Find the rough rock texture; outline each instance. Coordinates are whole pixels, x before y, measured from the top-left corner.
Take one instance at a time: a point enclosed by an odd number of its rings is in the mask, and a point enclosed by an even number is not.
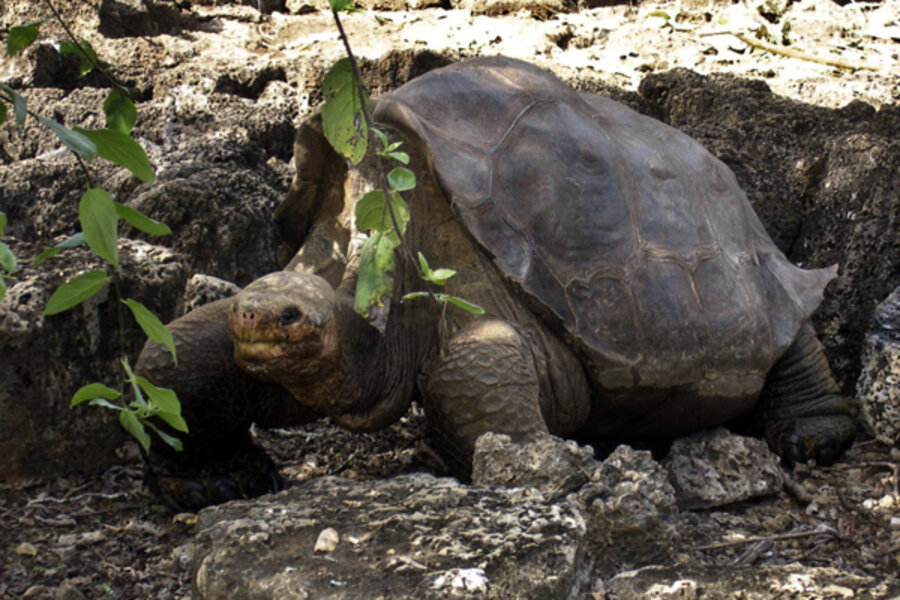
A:
[[[857,394],[861,407],[861,421],[868,432],[884,443],[890,445],[900,443],[900,288],[896,288],[876,309],[871,328],[865,338],[865,344],[862,359],[862,371],[857,386]]]
[[[211,302],[233,296],[240,291],[240,287],[226,280],[203,274],[195,274],[190,279],[185,287],[183,312],[186,313],[198,307]]]
[[[477,485],[511,487],[525,487],[538,489],[546,498],[559,498],[579,488],[587,482],[596,464],[591,446],[583,447],[571,440],[567,441],[548,434],[539,434],[533,439],[523,443],[513,443],[508,435],[487,433],[477,439],[473,459],[472,484]]]
[[[619,445],[593,472],[589,483],[570,496],[584,511],[589,538],[594,549],[591,554],[593,572],[602,576],[664,560],[668,543],[675,531],[668,519],[676,508],[674,491],[663,468],[652,457],[650,452],[635,450],[626,445]]]
[[[622,573],[608,581],[595,583],[593,590],[595,598],[614,598],[618,600],[682,600],[715,599],[768,600],[772,598],[790,598],[794,600],[850,599],[855,598],[887,598],[891,594],[889,585],[874,578],[856,575],[831,568],[811,568],[796,564],[783,566],[725,567],[697,567],[693,566],[663,567],[650,567]]]
[[[679,505],[686,509],[709,508],[721,506],[759,496],[777,493],[783,485],[783,478],[779,460],[762,440],[735,435],[722,427],[695,433],[676,440],[663,462],[676,493]]]
[[[580,584],[585,524],[576,507],[568,501],[546,502],[537,494],[525,490],[475,489],[451,480],[420,474],[379,481],[358,482],[327,476],[251,502],[238,501],[203,510],[199,515],[193,591],[195,599],[372,598],[422,599],[429,598],[567,598]],[[334,528],[340,539],[332,552],[313,552],[322,530]]]

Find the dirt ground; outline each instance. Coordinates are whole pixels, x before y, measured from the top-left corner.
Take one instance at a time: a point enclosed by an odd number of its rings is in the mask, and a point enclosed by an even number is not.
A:
[[[376,36],[362,16],[348,18],[350,34],[360,41],[362,56],[377,57],[386,45],[411,48],[424,43],[437,52],[451,50],[458,56],[501,53],[564,69],[591,71],[610,86],[634,91],[644,73],[683,66],[703,73],[722,72],[762,79],[777,93],[808,103],[838,108],[856,99],[876,106],[900,102],[900,3],[894,1],[839,4],[825,0],[782,3],[772,0],[720,4],[695,0],[593,9],[571,14],[549,14],[525,10],[501,17],[474,16],[467,10],[428,9],[385,13]],[[141,483],[141,467],[134,448],[127,447],[120,464],[95,475],[75,475],[25,489],[0,491],[0,598],[189,598],[193,516],[173,515],[154,502]],[[697,525],[675,541],[672,562],[723,565],[778,565],[800,560],[804,565],[836,567],[858,578],[830,586],[831,598],[890,597],[900,594],[900,451],[862,439],[833,467],[802,466],[793,471],[790,484],[779,495],[697,514]],[[384,477],[423,469],[441,474],[441,466],[426,445],[422,415],[414,411],[397,424],[378,434],[353,435],[321,422],[299,430],[274,430],[258,434],[292,484],[327,473],[353,477]],[[221,2],[209,5],[182,2],[181,12],[203,26],[171,44],[188,54],[225,52],[230,59],[261,52],[279,52],[291,57],[312,51],[337,55],[340,50],[326,12],[309,12],[301,2],[287,2],[293,13],[259,22],[254,8]],[[117,59],[141,61],[141,77],[151,78],[154,67],[173,59],[159,47],[136,40],[134,53]],[[95,10],[90,3],[71,0],[69,15],[79,35],[94,36]],[[37,2],[10,1],[3,16],[6,25],[24,23],[43,14]],[[789,49],[817,61],[770,53],[733,35],[762,34],[781,50]],[[17,65],[12,60],[0,68],[0,79],[16,76]],[[104,45],[100,39],[94,44],[102,58]],[[780,44],[787,35],[792,45]]]

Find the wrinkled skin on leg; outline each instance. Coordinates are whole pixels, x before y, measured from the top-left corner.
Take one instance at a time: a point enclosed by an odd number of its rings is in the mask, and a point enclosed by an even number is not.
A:
[[[831,373],[822,346],[809,323],[803,325],[794,343],[771,370],[761,394],[752,419],[756,428],[764,434],[771,448],[790,464],[814,459],[819,464],[831,464],[852,443],[856,433],[856,426],[850,415],[849,401],[841,393]]]

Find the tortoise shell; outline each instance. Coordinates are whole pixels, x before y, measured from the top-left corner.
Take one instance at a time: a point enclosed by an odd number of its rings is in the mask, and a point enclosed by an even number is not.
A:
[[[692,387],[704,395],[745,395],[758,392],[767,373],[821,301],[824,287],[835,276],[835,269],[804,270],[789,263],[770,238],[729,168],[687,135],[604,97],[577,93],[548,72],[518,60],[494,57],[470,60],[427,73],[377,101],[375,119],[421,138],[437,179],[463,224],[503,273],[565,331],[567,338],[581,350],[596,385],[609,389]]]

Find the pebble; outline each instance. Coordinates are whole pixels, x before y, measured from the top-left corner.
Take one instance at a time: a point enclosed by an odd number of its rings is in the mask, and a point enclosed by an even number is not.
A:
[[[896,516],[890,518],[890,528],[894,530],[900,530],[900,517]]]
[[[338,532],[333,528],[326,528],[320,532],[316,541],[314,548],[314,552],[319,553],[330,553],[336,548],[340,540]]]
[[[21,542],[15,549],[15,553],[20,555],[29,556],[36,556],[37,550],[33,545],[27,542]]]

